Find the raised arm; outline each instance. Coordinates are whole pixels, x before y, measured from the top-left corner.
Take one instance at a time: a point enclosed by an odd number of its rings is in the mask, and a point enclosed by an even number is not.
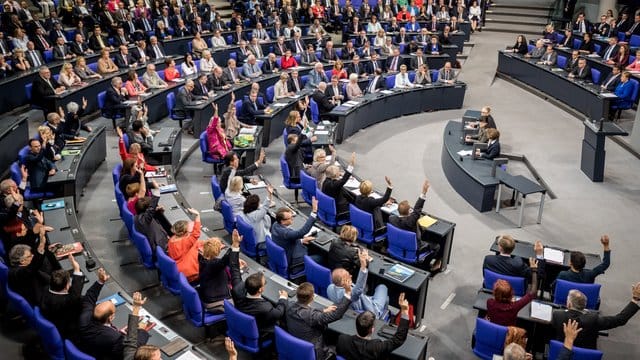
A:
[[[598,275],[602,274],[607,270],[610,265],[610,256],[611,252],[610,247],[610,240],[608,235],[603,235],[600,240],[600,241],[603,246],[603,262],[598,265],[592,269],[592,273],[594,277]]]

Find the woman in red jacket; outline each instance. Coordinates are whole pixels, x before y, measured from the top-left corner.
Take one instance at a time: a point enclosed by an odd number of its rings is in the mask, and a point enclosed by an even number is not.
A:
[[[505,280],[500,279],[495,282],[493,289],[493,298],[487,300],[487,319],[496,324],[504,326],[516,326],[517,315],[520,310],[534,299],[537,291],[537,268],[538,264],[536,259],[529,259],[532,279],[530,288],[528,293],[517,301],[514,301],[514,297],[513,290],[510,284]]]
[[[281,57],[281,69],[284,70],[293,67],[297,67],[298,65],[297,61],[296,60],[292,55],[292,54],[291,50],[286,50],[285,55]]]

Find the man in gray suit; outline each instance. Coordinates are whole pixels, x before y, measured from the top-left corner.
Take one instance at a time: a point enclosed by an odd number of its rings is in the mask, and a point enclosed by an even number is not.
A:
[[[537,59],[541,58],[542,56],[545,52],[544,44],[542,40],[538,40],[536,43],[535,48],[525,55],[526,58]]]
[[[155,69],[155,64],[148,64],[146,68],[146,72],[143,74],[142,79],[143,83],[147,88],[152,89],[156,89],[167,88],[167,84],[164,80],[160,78]]]
[[[455,71],[452,67],[451,62],[446,62],[443,68],[440,69],[438,73],[438,82],[445,83],[453,83],[456,81],[457,75]]]
[[[318,62],[314,66],[314,70],[309,73],[309,77],[305,87],[310,88],[317,88],[321,82],[325,82],[325,83],[329,82],[325,73],[322,63]]]
[[[546,51],[541,57],[539,62],[537,63],[550,66],[554,66],[556,63],[557,56],[556,52],[555,52],[552,44],[548,44],[546,47]]]
[[[255,56],[253,55],[249,55],[247,59],[247,61],[243,66],[243,72],[246,77],[251,78],[251,79],[256,78],[262,75],[262,71],[258,65],[257,66],[257,61]]]
[[[410,65],[412,70],[417,70],[422,64],[426,64],[427,63],[427,59],[425,55],[424,56],[423,51],[421,47],[419,47],[416,51],[416,55],[411,57]]]
[[[236,61],[233,59],[228,59],[228,67],[223,70],[223,78],[227,84],[234,84],[247,79],[236,66]]]
[[[186,109],[186,107],[198,105],[200,100],[202,100],[202,97],[193,94],[193,90],[195,86],[194,81],[190,79],[186,81],[185,86],[178,91],[176,99],[176,103],[174,109],[174,114],[180,116],[192,116],[192,111]],[[193,126],[190,121],[186,129],[187,133],[192,134],[193,132]]]
[[[71,52],[65,42],[65,39],[59,36],[56,40],[56,44],[53,48],[53,55],[55,60],[60,61],[69,60],[77,56]]]

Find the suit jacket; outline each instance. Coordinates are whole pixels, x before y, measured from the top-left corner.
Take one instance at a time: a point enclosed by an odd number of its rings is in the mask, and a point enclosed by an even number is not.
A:
[[[299,53],[301,54],[306,52],[306,46],[305,42],[301,37],[298,41],[300,42],[297,45],[295,39],[291,39],[289,42],[288,47],[289,45],[289,49],[291,49],[293,53]],[[298,48],[302,48],[302,52],[298,52]]]
[[[585,64],[585,66],[582,70],[578,67],[576,66],[571,72],[571,74],[573,74],[575,79],[579,79],[587,81],[591,81],[591,71],[589,66]]]
[[[53,323],[59,331],[61,336],[66,339],[69,338],[74,338],[78,330],[78,321],[82,307],[82,292],[85,275],[77,275],[73,274],[71,280],[71,286],[67,294],[57,294],[47,290],[44,291],[43,296],[40,302],[40,308],[43,316]]]
[[[330,85],[332,84],[328,84],[326,89],[325,91],[325,95],[326,93],[328,99],[332,99],[335,96],[339,96],[344,95],[342,89],[343,88],[342,84],[338,83],[337,88],[337,94],[334,90],[333,86]]]
[[[227,83],[225,80],[224,76],[217,77],[213,75],[211,75],[210,77],[209,75],[207,82],[207,86],[209,89],[216,90],[222,90],[223,88]]]
[[[369,196],[357,195],[353,204],[361,210],[369,213],[373,215],[374,221],[374,225],[375,229],[381,228],[384,225],[381,212],[380,207],[389,200],[392,190],[392,188],[387,187],[386,191],[382,197],[377,199],[373,197]]]
[[[229,255],[229,266],[231,271],[232,289],[232,294],[235,306],[238,310],[255,318],[257,326],[259,330],[261,338],[274,333],[274,325],[284,316],[286,308],[287,299],[279,299],[275,306],[267,300],[261,297],[256,299],[247,297],[247,293],[242,278],[239,268],[239,251],[230,250]]]
[[[574,70],[573,69],[577,67],[578,61],[579,60],[578,58],[574,59],[572,58],[568,58],[567,61],[565,68],[565,72],[566,71],[570,73]]]
[[[289,91],[299,92],[300,91],[303,89],[304,89],[304,85],[302,83],[301,78],[297,78],[298,87],[297,88],[293,78],[291,77],[290,77],[287,82],[287,87]]]
[[[279,69],[277,63],[275,62],[272,63],[271,61],[267,60],[265,60],[262,65],[262,72],[265,74],[272,74],[274,71],[275,70]]]
[[[148,88],[150,89],[159,88],[164,85],[166,85],[166,82],[160,78],[156,71],[153,75],[149,75],[146,71],[142,76],[142,80],[144,85]]]
[[[279,56],[283,56],[288,48],[287,42],[281,45],[280,45],[276,43],[276,44],[273,45],[273,51],[275,55]]]
[[[153,45],[149,44],[146,48],[147,54],[151,59],[156,60],[160,58],[156,55],[156,51]],[[159,51],[162,56],[162,57],[166,56],[166,52],[165,52],[161,43],[157,43],[156,45],[157,45]]]
[[[256,116],[264,114],[265,106],[256,100],[255,105],[248,99],[243,101],[240,113],[238,117],[243,123],[251,125],[255,125],[257,124],[256,120]]]
[[[541,48],[535,47],[528,53],[532,59],[539,59],[546,51],[545,47],[539,47]]]
[[[209,85],[205,84],[203,88],[203,85],[198,81],[196,81],[195,84],[193,91],[193,95],[200,96],[208,96],[208,91],[209,91],[213,90],[207,86]]]
[[[359,76],[365,73],[366,72],[364,64],[360,63],[357,66],[357,70],[355,64],[352,63],[351,65],[350,63],[347,69],[348,74],[356,73]]]
[[[631,107],[634,99],[632,98],[633,90],[633,85],[630,80],[624,83],[620,82],[615,89],[615,94],[620,98],[615,101],[615,105],[622,107]]]
[[[80,56],[85,54],[85,53],[89,48],[89,47],[86,43],[82,43],[80,44],[75,41],[70,43],[69,50],[74,54]]]
[[[111,114],[118,109],[122,107],[122,103],[127,100],[126,97],[117,92],[113,87],[114,86],[109,86],[106,91],[106,96],[104,105],[104,109],[107,114]]]
[[[55,111],[53,99],[47,98],[47,97],[55,95],[55,89],[59,87],[60,85],[52,75],[49,79],[51,86],[40,76],[36,75],[32,83],[32,97],[31,102],[35,105],[42,107],[50,111]]]
[[[97,52],[101,50],[102,48],[100,44],[96,35],[94,33],[89,39],[89,47],[93,50]],[[109,43],[106,37],[106,36],[101,35],[103,43],[105,46],[109,46]]]
[[[239,169],[233,170],[233,168],[229,166],[223,168],[222,172],[220,176],[219,183],[222,191],[224,194],[228,185],[229,179],[234,176],[241,176],[243,177],[251,175],[257,168],[254,162],[252,164],[243,169]],[[247,178],[244,178],[244,182],[247,182],[251,179]],[[233,171],[233,176],[231,175]]]
[[[101,290],[103,285],[96,281],[87,291],[82,301],[82,308],[79,319],[78,347],[84,352],[93,356],[97,359],[123,359],[124,341],[125,337],[117,328],[105,325],[93,319],[93,312]],[[129,331],[137,331],[139,345],[146,343],[149,336],[146,331],[138,329],[135,330],[129,329]]]
[[[237,80],[243,80],[246,78],[241,72],[239,68],[237,66],[233,71],[233,77],[232,79],[231,73],[231,69],[227,67],[227,68],[223,69],[223,78],[225,82],[230,84],[234,82],[233,79],[234,78]]]
[[[239,36],[235,31],[231,34],[232,36],[232,43],[238,45],[241,40],[243,40],[247,42],[249,42],[245,32],[242,32]]]
[[[356,335],[351,335],[341,334],[338,339],[336,349],[336,353],[349,359],[375,360],[378,359],[388,358],[390,353],[395,349],[401,346],[405,341],[408,333],[409,325],[409,319],[401,318],[400,323],[395,334],[392,338],[384,340],[380,339],[365,339],[361,338]]]
[[[131,67],[129,66],[133,64],[137,61],[131,56],[131,54],[124,55],[119,52],[117,52],[114,56],[114,62],[118,68],[122,68],[121,69]],[[125,63],[125,59],[126,57],[126,61]]]
[[[545,52],[540,59],[542,61],[552,66],[556,64],[557,57],[557,53],[554,51],[550,52],[552,53],[547,53]]]
[[[335,49],[331,49],[331,50],[325,48],[325,49],[322,50],[321,56],[321,60],[325,62],[332,61],[337,61],[338,59],[337,54]]]
[[[189,92],[183,86],[178,92],[176,97],[176,101],[174,109],[174,113],[178,115],[186,115],[187,110],[186,109],[187,106],[191,106],[196,105],[196,101],[200,98],[193,93]]]
[[[439,70],[438,75],[438,81],[451,80],[455,80],[457,76],[455,70],[453,69],[451,69],[449,75],[447,76],[444,68],[443,68]]]
[[[158,205],[159,197],[155,196],[152,196],[151,204],[144,213],[138,214],[135,215],[134,222],[135,229],[146,236],[150,243],[151,248],[155,249],[157,245],[166,250],[169,236],[161,224],[157,219],[161,213],[156,209]]]
[[[71,54],[69,47],[65,44],[63,44],[61,49],[59,45],[55,45],[53,48],[53,55],[55,60],[64,60],[66,56]]]
[[[312,99],[317,103],[319,112],[321,115],[329,112],[336,106],[329,101],[329,97],[324,93],[318,90],[316,90],[312,95]]]
[[[309,76],[306,85],[307,88],[316,88],[320,82],[323,82],[328,83],[329,81],[324,71],[320,72],[318,72],[314,70],[313,70],[308,74]]]
[[[603,60],[607,60],[611,59],[617,55],[619,51],[619,46],[618,44],[614,44],[616,45],[605,47],[601,55],[602,55],[603,59]],[[611,47],[611,51],[609,51],[610,49]],[[609,53],[609,54],[606,53],[610,52]],[[605,56],[609,55],[608,56],[608,57]]]
[[[389,218],[389,223],[401,229],[412,232],[416,232],[418,219],[421,217],[421,214],[425,201],[422,197],[419,197],[416,202],[414,206],[413,210],[409,215],[405,216],[391,215]]]
[[[400,70],[400,66],[402,65],[404,61],[402,57],[397,55],[397,59],[395,68],[396,69],[392,68],[395,56],[389,56],[386,61],[386,62],[385,66],[388,71],[398,71]]]
[[[499,140],[497,140],[490,144],[489,144],[485,152],[482,152],[481,157],[484,159],[492,160],[500,155],[500,144]]]
[[[640,307],[633,302],[629,302],[622,310],[621,312],[613,316],[603,316],[596,312],[586,310],[585,312],[574,310],[554,310],[552,316],[551,323],[555,331],[556,339],[560,341],[564,340],[563,324],[572,319],[578,322],[579,326],[582,330],[578,335],[574,342],[574,346],[591,349],[597,349],[597,340],[599,331],[615,328],[626,324],[631,317],[633,317]]]
[[[375,75],[374,77],[369,83],[366,88],[366,92],[371,93],[378,92],[378,91],[386,89],[386,79],[381,75],[376,79]],[[375,85],[374,83],[375,80]]]
[[[366,64],[367,68],[367,73],[372,74],[376,73],[375,72],[375,69],[373,64],[374,62],[373,60]],[[377,68],[380,68],[384,73],[386,70],[385,65],[382,61],[378,60],[376,60],[375,63]]]
[[[529,267],[525,265],[525,264],[520,257],[497,255],[487,255],[484,259],[483,268],[504,275],[529,278],[531,272]]]
[[[584,26],[587,33],[591,33],[592,25],[589,21],[585,19],[584,22]],[[581,30],[581,26],[579,22],[575,22],[577,23],[574,23],[573,28],[574,31],[579,31]]]
[[[419,65],[418,64],[418,57],[417,55],[411,57],[410,66],[410,68],[414,70],[418,69]],[[424,55],[421,56],[422,60],[422,64],[427,64],[427,57]]]
[[[285,318],[288,332],[303,340],[310,342],[314,345],[316,352],[316,359],[325,359],[328,351],[324,344],[323,333],[326,329],[328,324],[341,319],[348,308],[350,304],[349,298],[343,297],[341,302],[337,304],[337,310],[325,313],[320,309],[312,308],[297,302],[289,305],[286,312]]]
[[[605,80],[600,84],[605,85],[606,85],[606,90],[611,92],[615,91],[616,87],[620,84],[620,74],[616,75],[612,73],[610,73]]]
[[[354,243],[350,243],[337,238],[332,241],[328,255],[328,261],[329,269],[333,270],[337,268],[342,268],[348,271],[353,277],[357,277],[360,265],[358,255],[358,246]]]
[[[25,56],[29,62],[32,67],[36,67],[34,60],[32,58],[31,54],[33,54],[33,56],[37,57],[39,62],[40,66],[45,64],[45,62],[43,58],[41,53],[37,50],[35,50],[32,52],[28,51],[25,51]]]
[[[39,253],[36,251],[32,251],[33,257],[32,261],[28,266],[12,267],[9,268],[8,279],[8,287],[23,297],[24,297],[27,302],[33,306],[39,304],[45,286],[48,286],[48,279],[44,279],[40,277],[40,269],[44,261],[44,255]]]
[[[316,219],[315,215],[310,216],[302,227],[296,230],[284,226],[276,222],[272,225],[271,232],[272,240],[278,245],[284,249],[286,253],[289,267],[292,268],[297,265],[303,263],[303,259],[307,252],[306,246],[302,244],[300,240],[310,231]]]

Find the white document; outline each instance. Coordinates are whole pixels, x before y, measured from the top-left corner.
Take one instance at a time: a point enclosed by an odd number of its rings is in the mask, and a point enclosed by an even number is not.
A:
[[[254,185],[254,184],[250,182],[245,184],[245,188],[248,190],[256,189],[259,188],[263,188],[267,186],[267,184],[263,181],[259,181],[259,182]]]
[[[551,321],[553,308],[549,305],[535,301],[531,301],[531,317],[545,321]]]
[[[555,249],[547,247],[545,247],[544,250],[544,259],[552,262],[561,264],[564,263],[564,254],[562,251]]]
[[[398,204],[396,203],[389,204],[391,205],[381,207],[381,210],[385,212],[390,214],[391,213],[395,212],[398,208]]]
[[[313,234],[315,232],[320,233],[321,231],[318,227],[314,226],[313,225],[309,232],[304,235],[304,237],[310,236],[314,236],[310,234]]]
[[[175,359],[178,360],[202,360],[202,358],[196,355],[190,350],[187,351],[177,358]]]
[[[456,153],[460,156],[468,156],[472,155],[473,150],[461,150]]]
[[[315,135],[328,135],[329,133],[329,131],[327,130],[323,130],[319,131],[315,131],[314,134]]]
[[[379,199],[382,198],[382,195],[379,194],[374,192],[374,194],[373,192],[370,196],[375,199]]]
[[[251,135],[255,133],[256,129],[255,125],[254,127],[242,127],[239,132],[239,134],[251,134]]]
[[[350,177],[348,181],[346,182],[344,186],[348,188],[358,188],[360,185],[360,181],[353,177]]]
[[[605,98],[615,98],[618,96],[613,93],[602,93],[599,95]]]
[[[380,93],[387,94],[387,95],[389,94],[393,94],[393,91],[389,90],[381,90]]]
[[[288,103],[274,103],[270,105],[273,107],[277,108],[281,107],[284,107],[288,105]]]

